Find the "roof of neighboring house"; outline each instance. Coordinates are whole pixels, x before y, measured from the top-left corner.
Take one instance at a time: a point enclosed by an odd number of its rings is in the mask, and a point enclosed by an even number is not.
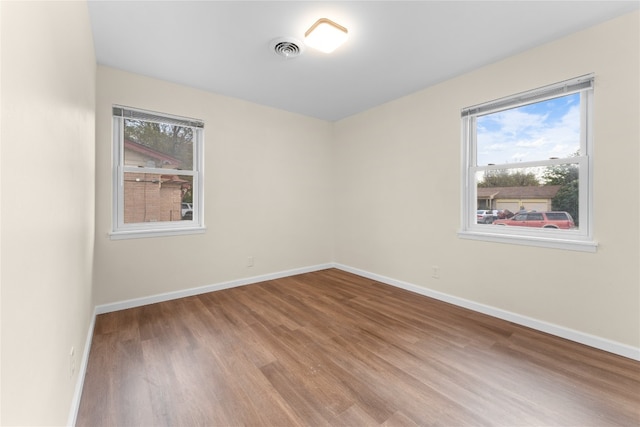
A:
[[[180,178],[179,176],[175,175],[161,175],[161,180],[162,184],[170,184],[179,185],[184,189],[190,189],[192,184],[188,181]]]
[[[490,187],[486,188],[480,187],[477,190],[477,198],[482,199],[510,199],[514,198],[521,199],[551,199],[555,197],[561,186],[559,185],[550,185],[546,186],[533,186],[511,187]]]
[[[163,165],[178,166],[182,163],[179,159],[158,151],[146,146],[130,140],[125,138],[124,145],[125,150],[130,150],[139,153],[152,159],[156,160],[160,163],[159,167],[162,167]]]

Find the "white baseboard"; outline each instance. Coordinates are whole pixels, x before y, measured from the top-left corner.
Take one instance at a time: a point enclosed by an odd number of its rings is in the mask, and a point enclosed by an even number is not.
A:
[[[407,290],[455,305],[534,329],[628,358],[640,361],[640,349],[624,344],[529,317],[437,291],[413,284],[337,263],[327,263],[246,278],[205,286],[160,294],[108,304],[95,306],[95,315],[201,294],[300,274],[332,268],[340,269],[364,277]],[[93,331],[93,319],[90,333]]]
[[[75,426],[81,398],[92,341],[96,317],[100,314],[206,293],[306,273],[332,268],[335,268],[432,298],[534,329],[628,358],[640,361],[640,349],[616,342],[539,320],[433,290],[359,269],[336,263],[328,263],[262,275],[194,288],[160,294],[113,303],[96,306],[91,320],[77,380],[68,421],[68,426]]]
[[[455,305],[534,329],[618,355],[640,361],[640,348],[634,347],[550,323],[476,302],[426,288],[366,271],[336,263],[332,267],[364,277],[426,296]]]
[[[75,426],[79,409],[89,357],[94,329],[96,316],[96,312],[94,308],[91,318],[84,349],[78,372],[74,394],[72,400],[71,407],[67,423],[68,426]]]
[[[96,314],[100,314],[157,303],[206,293],[271,280],[332,268],[333,264],[330,263],[288,270],[224,282],[205,286],[170,292],[118,302],[96,306]]]
[[[146,305],[210,292],[220,290],[262,282],[326,269],[333,268],[333,263],[318,265],[294,269],[236,280],[194,288],[154,295],[147,297],[132,299],[119,302],[95,306],[91,319],[81,363],[78,372],[78,376],[67,423],[68,426],[75,426],[79,409],[92,341],[96,318],[97,315]]]

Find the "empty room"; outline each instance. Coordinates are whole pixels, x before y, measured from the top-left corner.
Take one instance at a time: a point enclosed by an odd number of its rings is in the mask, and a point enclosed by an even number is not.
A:
[[[636,1],[0,1],[0,425],[184,426],[636,426],[640,425],[640,221],[640,2]]]

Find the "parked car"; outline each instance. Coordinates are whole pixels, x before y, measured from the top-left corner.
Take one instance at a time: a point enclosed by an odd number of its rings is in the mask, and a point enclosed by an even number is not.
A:
[[[181,206],[181,211],[182,219],[192,219],[193,212],[192,203],[182,203]]]
[[[562,229],[571,229],[575,228],[574,220],[568,212],[558,211],[553,211],[551,212],[525,212],[519,213],[508,219],[499,219],[493,222],[494,225],[509,226],[532,227]]]
[[[496,210],[477,210],[477,223],[481,224],[491,224],[498,216],[498,211]]]

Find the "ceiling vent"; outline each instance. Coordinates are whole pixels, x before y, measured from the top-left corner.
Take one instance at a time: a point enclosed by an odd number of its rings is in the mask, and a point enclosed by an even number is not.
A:
[[[274,51],[278,55],[288,59],[294,58],[300,55],[304,52],[304,44],[298,40],[294,38],[288,37],[283,37],[272,40],[270,44],[270,49]]]

